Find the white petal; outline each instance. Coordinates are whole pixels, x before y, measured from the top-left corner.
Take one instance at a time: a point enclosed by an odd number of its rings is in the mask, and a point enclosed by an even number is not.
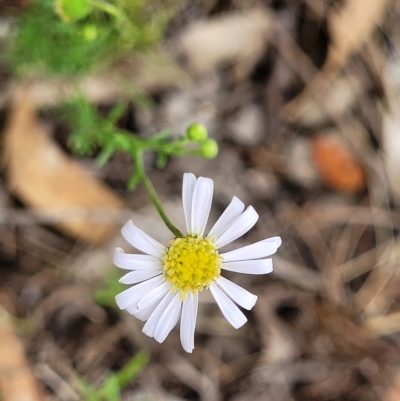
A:
[[[242,261],[226,262],[222,262],[221,268],[229,271],[248,274],[253,274],[257,275],[262,274],[266,274],[272,272],[273,268],[272,259],[268,259],[252,260]]]
[[[175,294],[171,292],[167,292],[167,293],[157,306],[147,321],[142,330],[143,332],[144,333],[150,337],[153,337],[155,332],[156,326],[161,316],[172,300],[174,298]]]
[[[249,206],[239,217],[238,216],[223,234],[219,238],[217,237],[216,241],[217,247],[220,248],[228,244],[241,236],[251,229],[257,221],[259,216],[252,206]]]
[[[238,285],[227,279],[221,276],[217,281],[217,285],[237,304],[246,309],[249,310],[254,306],[258,298],[257,296],[251,293]]]
[[[191,353],[194,348],[194,337],[195,327],[197,315],[198,297],[198,292],[194,296],[190,291],[187,295],[182,307],[182,311],[180,331],[180,336],[182,345],[186,352]]]
[[[145,253],[153,256],[160,257],[164,254],[165,247],[151,237],[133,224],[134,223],[130,220],[122,227],[121,232],[124,238],[133,246],[139,250]]]
[[[171,321],[171,325],[173,329],[174,328],[180,319],[181,315],[181,309],[179,309],[179,313],[177,315],[176,313],[175,320],[173,321]]]
[[[199,177],[197,181],[194,189],[192,202],[191,223],[191,232],[199,235],[203,235],[207,222],[209,214],[211,207],[214,185],[213,180],[209,179],[210,178]]]
[[[275,237],[267,239],[252,244],[229,252],[221,254],[225,262],[233,261],[248,260],[257,259],[265,257],[270,256],[276,252],[282,242],[280,237]]]
[[[154,334],[154,339],[160,343],[162,343],[176,324],[180,314],[181,310],[182,301],[179,293],[176,293],[174,297],[162,314],[156,326]]]
[[[149,307],[145,309],[137,309],[137,307],[133,308],[128,308],[127,311],[134,316],[142,321],[144,321],[148,320],[155,310],[158,305],[159,304],[155,303]]]
[[[244,208],[244,203],[234,196],[232,200],[228,206],[217,221],[209,232],[208,237],[220,237],[222,234],[237,217],[243,212]]]
[[[215,284],[213,282],[209,288],[217,303],[221,311],[225,317],[232,326],[237,329],[244,325],[248,319],[245,316],[229,297]]]
[[[271,240],[271,241],[273,240],[277,242],[277,246],[278,248],[282,245],[282,241],[281,237],[277,236],[276,237],[272,237],[267,240]]]
[[[196,299],[194,299],[194,312],[193,310],[194,325],[195,327],[196,323],[198,310],[198,300],[199,294],[198,292],[194,295],[192,296]],[[193,349],[194,347],[194,338],[193,340]]]
[[[116,302],[118,306],[121,310],[130,307],[134,307],[139,301],[143,297],[153,288],[154,288],[161,284],[165,279],[163,275],[160,275],[153,278],[136,285],[122,292],[115,297]]]
[[[114,264],[120,268],[124,269],[133,270],[155,269],[160,267],[161,263],[160,258],[153,256],[149,255],[135,254],[125,254],[122,248],[116,248],[113,259]]]
[[[186,223],[187,232],[192,232],[191,222],[192,208],[192,204],[193,194],[195,186],[197,180],[194,174],[190,173],[185,173],[183,177],[182,199],[183,205],[184,214]]]
[[[158,275],[162,273],[161,267],[156,269],[148,269],[144,270],[132,271],[124,275],[119,281],[120,283],[127,284],[133,284],[141,282],[149,279]]]
[[[166,281],[159,286],[153,289],[140,300],[137,306],[138,309],[145,309],[157,302],[160,299],[170,290],[171,286],[171,284]]]

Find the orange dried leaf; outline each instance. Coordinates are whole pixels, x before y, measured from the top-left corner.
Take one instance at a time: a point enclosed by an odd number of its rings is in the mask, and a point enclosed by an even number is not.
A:
[[[319,135],[313,139],[313,150],[315,163],[318,171],[322,179],[327,186],[334,190],[348,192],[356,192],[366,188],[366,176],[364,168],[349,149],[345,145],[339,137],[330,135]]]

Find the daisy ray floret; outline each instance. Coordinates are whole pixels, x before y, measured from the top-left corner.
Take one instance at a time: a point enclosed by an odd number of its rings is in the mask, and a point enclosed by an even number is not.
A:
[[[210,291],[224,316],[234,328],[239,328],[248,320],[237,305],[249,310],[256,304],[257,296],[244,289],[221,275],[222,270],[256,275],[270,273],[273,267],[271,257],[281,245],[281,237],[273,237],[222,254],[218,250],[245,234],[255,225],[259,216],[252,206],[245,207],[243,202],[235,196],[206,236],[204,233],[211,207],[214,185],[213,180],[202,177],[197,178],[191,173],[185,173],[183,177],[182,199],[187,232],[186,236],[172,238],[167,246],[161,244],[137,227],[129,220],[120,231],[126,240],[144,254],[126,254],[121,248],[117,248],[114,254],[114,262],[117,267],[131,271],[119,279],[121,283],[134,285],[116,296],[116,302],[120,309],[124,309],[144,322],[143,333],[162,343],[180,319],[180,337],[183,348],[188,352],[192,352],[194,348],[194,336],[198,307],[199,293],[206,288]]]

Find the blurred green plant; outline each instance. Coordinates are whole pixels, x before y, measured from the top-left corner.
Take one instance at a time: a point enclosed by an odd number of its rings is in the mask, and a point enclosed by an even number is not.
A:
[[[165,213],[154,188],[145,171],[143,156],[146,152],[154,152],[156,156],[156,163],[159,168],[164,168],[170,156],[196,155],[211,159],[218,154],[218,145],[214,140],[209,138],[206,128],[201,123],[193,123],[187,128],[186,132],[177,138],[174,138],[172,132],[165,130],[160,132],[149,138],[143,138],[136,134],[117,127],[116,123],[126,109],[125,104],[117,104],[106,116],[102,116],[94,106],[83,96],[78,96],[73,98],[62,107],[66,123],[71,127],[71,145],[74,151],[82,155],[92,155],[96,149],[100,151],[97,157],[98,163],[105,164],[115,152],[120,151],[128,153],[133,161],[133,169],[127,185],[131,190],[140,182],[144,185],[151,199],[168,228],[176,237],[181,237],[182,233],[174,226]]]
[[[7,56],[14,71],[20,75],[31,75],[37,73],[68,75],[85,73],[94,67],[100,67],[113,61],[128,51],[141,51],[153,46],[160,41],[167,22],[174,8],[167,3],[154,1],[137,0],[36,0],[16,21],[17,28],[9,45]]]
[[[92,6],[90,0],[55,0],[55,10],[62,19],[67,22],[79,20],[87,16],[92,10]]]
[[[108,374],[105,378],[102,385],[96,389],[89,383],[85,380],[81,379],[79,382],[79,386],[81,394],[86,401],[120,401],[120,394],[122,387],[130,383],[143,369],[147,364],[149,360],[148,352],[140,351],[132,357],[118,372]]]
[[[167,21],[180,2],[156,0],[32,0],[30,7],[17,20],[17,28],[6,55],[17,74],[30,76],[38,73],[49,74],[74,75],[84,73],[95,67],[105,66],[121,57],[127,52],[141,51],[153,46],[161,39]],[[132,157],[134,167],[127,186],[132,189],[140,182],[144,185],[151,199],[165,223],[175,236],[182,236],[181,232],[173,225],[164,211],[156,192],[145,171],[143,156],[145,152],[154,152],[156,156],[156,164],[160,169],[165,166],[170,156],[197,155],[207,158],[214,158],[218,152],[218,147],[215,141],[209,138],[206,128],[198,123],[191,124],[183,135],[176,139],[168,129],[158,133],[150,138],[145,138],[117,127],[117,122],[126,110],[126,105],[118,104],[105,116],[101,115],[95,107],[83,96],[76,96],[65,104],[63,108],[66,122],[71,130],[71,144],[74,151],[82,155],[92,155],[99,150],[97,160],[104,165],[116,151],[124,151]]]
[[[125,286],[119,282],[121,275],[119,272],[114,272],[104,279],[105,287],[99,289],[94,292],[93,298],[96,303],[101,306],[107,306],[116,307],[115,301],[115,297],[118,293],[122,292],[125,288]]]

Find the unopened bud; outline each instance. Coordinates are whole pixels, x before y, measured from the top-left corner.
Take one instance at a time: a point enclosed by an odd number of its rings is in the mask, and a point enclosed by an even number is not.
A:
[[[206,139],[201,146],[201,152],[202,156],[208,159],[211,159],[215,157],[218,153],[218,145],[216,141],[212,139]]]
[[[98,34],[98,30],[95,24],[86,24],[82,29],[82,34],[86,41],[91,42],[97,38]]]
[[[195,122],[188,126],[187,131],[187,137],[191,140],[197,142],[202,142],[206,140],[208,136],[208,133],[206,128],[203,124]]]
[[[56,13],[60,16],[60,18],[67,22],[76,21],[81,19],[87,16],[91,12],[91,7],[88,0],[55,0],[55,9]]]

